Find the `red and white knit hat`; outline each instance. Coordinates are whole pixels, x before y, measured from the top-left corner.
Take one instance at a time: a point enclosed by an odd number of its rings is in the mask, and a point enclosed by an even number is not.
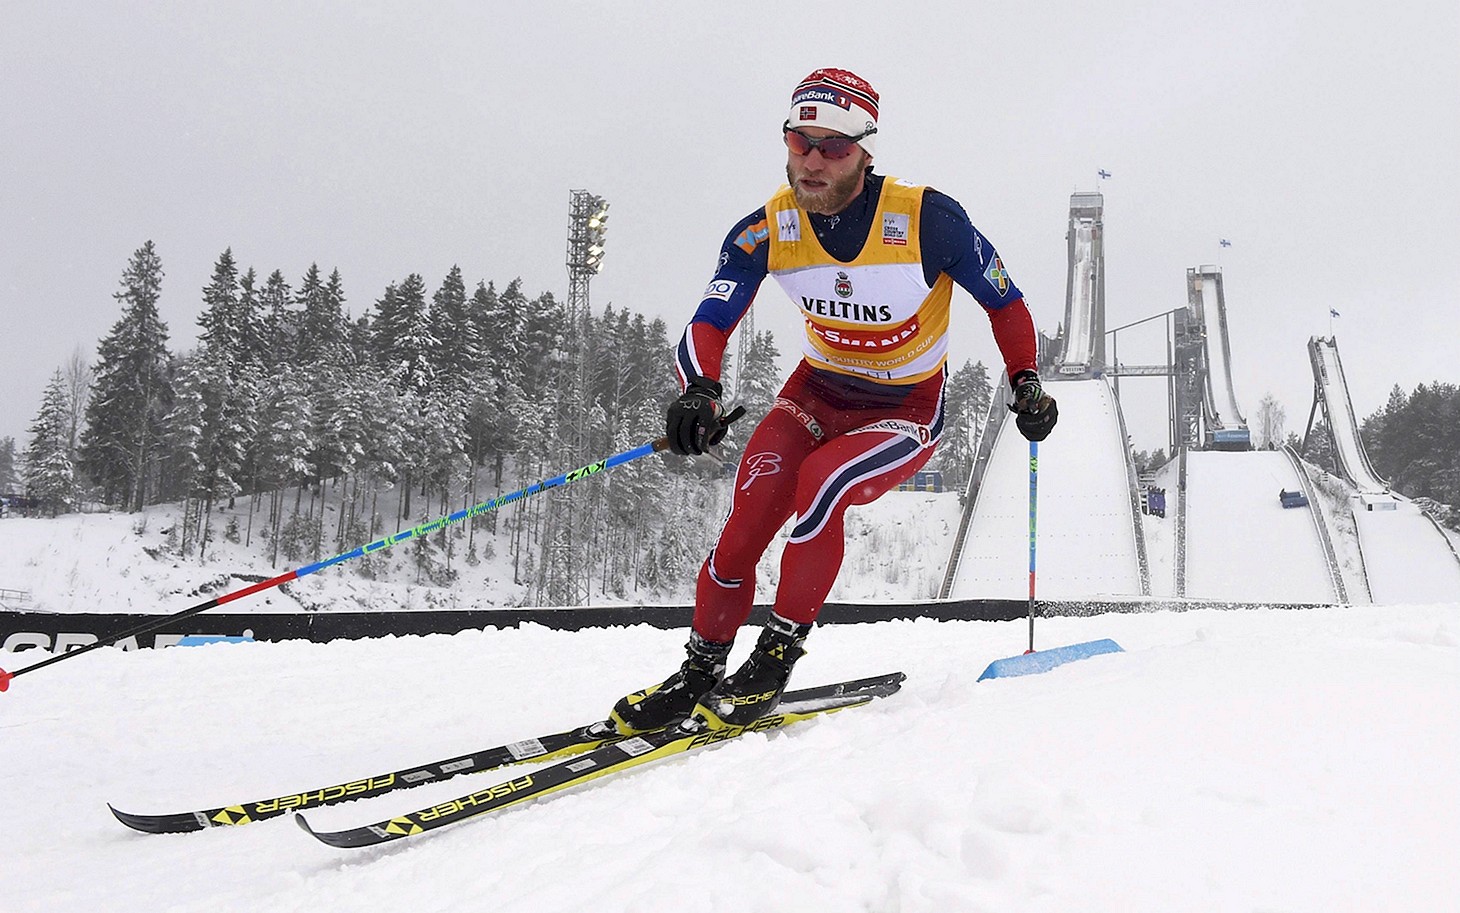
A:
[[[848,70],[821,67],[801,81],[792,94],[789,123],[792,128],[810,126],[826,128],[848,136],[857,136],[877,126],[879,95],[868,82]],[[869,155],[874,153],[874,141],[876,134],[872,133],[858,142]]]

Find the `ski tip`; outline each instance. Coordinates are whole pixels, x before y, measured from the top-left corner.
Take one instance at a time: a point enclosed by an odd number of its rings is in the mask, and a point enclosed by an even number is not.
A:
[[[0,668],[0,692],[8,691],[11,679],[13,679],[14,674]]]
[[[119,810],[114,806],[107,802],[107,808],[119,822],[131,828],[145,832],[151,829],[142,826],[137,816]]]
[[[208,824],[195,813],[185,813],[161,815],[141,815],[122,811],[108,803],[107,807],[118,821],[130,828],[144,833],[157,834],[187,833],[205,829]]]
[[[372,845],[384,841],[373,839],[369,830],[350,830],[336,832],[317,832],[311,827],[302,813],[295,811],[292,816],[296,824],[306,833],[325,845],[338,848],[349,848]],[[362,831],[366,836],[364,840],[359,839]]]

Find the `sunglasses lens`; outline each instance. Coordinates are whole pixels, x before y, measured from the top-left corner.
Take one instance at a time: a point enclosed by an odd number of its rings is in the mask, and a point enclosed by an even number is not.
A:
[[[814,140],[795,130],[787,129],[783,133],[786,144],[791,152],[799,156],[808,155],[814,147],[825,159],[843,159],[851,154],[855,143],[853,139],[842,137],[830,137]]]
[[[796,131],[792,130],[788,130],[784,134],[786,144],[790,150],[794,154],[803,156],[809,154],[812,145],[806,136]]]

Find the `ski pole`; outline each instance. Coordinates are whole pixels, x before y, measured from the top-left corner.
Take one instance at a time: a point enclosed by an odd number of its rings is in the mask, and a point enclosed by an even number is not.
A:
[[[635,448],[442,517],[396,533],[328,559],[302,567],[209,600],[188,609],[142,624],[13,672],[0,669],[0,691],[6,691],[13,678],[131,637],[146,634],[228,603],[312,574],[348,560],[385,549],[402,542],[428,535],[456,522],[483,514],[552,488],[559,487],[668,448],[668,438],[660,438]],[[737,407],[721,419],[722,426],[727,426],[745,413],[744,407]]]
[[[1036,541],[1038,442],[1031,440],[1029,444],[1029,585],[1028,608],[1029,630],[1029,647],[1026,653],[1035,653],[1034,632],[1036,605],[1035,599],[1036,587]]]

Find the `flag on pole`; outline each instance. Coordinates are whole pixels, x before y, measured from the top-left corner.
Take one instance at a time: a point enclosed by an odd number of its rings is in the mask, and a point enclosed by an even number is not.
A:
[[[1232,242],[1226,238],[1222,238],[1219,242],[1221,247],[1226,248],[1232,246]]]
[[[1342,315],[1337,310],[1331,307],[1330,310],[1330,317],[1339,317]]]

